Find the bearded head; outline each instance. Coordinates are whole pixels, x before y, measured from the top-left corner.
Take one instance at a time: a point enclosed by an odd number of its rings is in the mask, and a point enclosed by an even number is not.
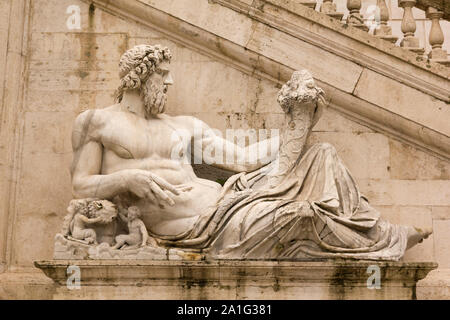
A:
[[[151,76],[155,73],[160,73],[163,71],[159,68],[163,62],[170,63],[171,58],[171,54],[170,50],[159,45],[138,45],[126,51],[122,56],[119,63],[119,74],[121,81],[120,85],[116,93],[116,99],[118,103],[122,100],[124,92],[128,90],[139,90],[145,106],[147,115],[153,115],[163,112],[167,99],[167,85],[160,83],[154,83]]]

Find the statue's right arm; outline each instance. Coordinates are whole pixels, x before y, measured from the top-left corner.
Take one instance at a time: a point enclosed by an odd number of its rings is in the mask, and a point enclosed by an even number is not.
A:
[[[73,193],[76,198],[91,198],[110,199],[119,194],[124,192],[129,191],[141,198],[145,197],[156,203],[159,201],[164,201],[171,205],[175,203],[168,194],[169,191],[176,195],[180,194],[177,189],[162,178],[147,171],[136,169],[127,169],[108,174],[101,174],[103,147],[101,140],[98,133],[96,114],[96,110],[89,110],[80,114],[75,121],[72,137],[72,143],[74,155],[72,166],[72,181]]]
[[[122,172],[117,172],[112,174],[102,175],[101,171],[103,147],[101,143],[96,136],[96,127],[94,110],[89,110],[81,114],[76,118],[72,134],[72,145],[74,154],[72,165],[72,181],[73,193],[76,198],[86,198],[91,197],[103,199],[109,199],[124,191],[126,187]]]

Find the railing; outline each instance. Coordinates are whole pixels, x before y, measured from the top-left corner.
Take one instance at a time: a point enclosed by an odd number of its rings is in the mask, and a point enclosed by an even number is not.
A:
[[[403,37],[398,45],[413,52],[426,59],[427,58],[431,61],[450,66],[450,62],[446,50],[443,49],[444,37],[440,22],[442,18],[450,22],[450,0],[397,0],[398,7],[403,8],[403,16],[401,24],[401,30]],[[385,0],[376,0],[376,10],[375,19],[368,21],[364,19],[361,12],[362,0],[345,0],[348,11],[347,17],[343,19],[345,13],[337,11],[336,0],[325,0],[319,5],[317,0],[299,0],[300,3],[337,19],[347,24],[368,32],[373,32],[373,35],[393,43],[397,42],[399,38],[392,34],[392,30],[388,23],[390,20],[389,10]],[[431,25],[430,32],[428,37],[431,48],[425,56],[425,49],[421,45],[418,37],[416,37],[416,21],[413,14],[414,7],[425,11],[426,18],[431,21]]]

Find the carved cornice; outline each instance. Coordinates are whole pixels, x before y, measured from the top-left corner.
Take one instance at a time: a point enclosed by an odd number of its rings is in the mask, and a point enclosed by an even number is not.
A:
[[[445,67],[435,64],[429,65],[425,62],[415,61],[415,54],[394,46],[387,42],[369,35],[360,30],[347,30],[338,22],[306,7],[295,8],[295,13],[287,10],[282,18],[276,17],[267,10],[262,11],[246,2],[235,0],[215,0],[209,2],[214,2],[240,13],[256,23],[260,23],[332,53],[355,63],[363,68],[370,70],[425,93],[431,97],[448,103],[450,99],[449,84],[449,71]],[[249,42],[241,43],[232,37],[193,23],[161,9],[144,0],[83,0],[88,3],[93,3],[101,9],[112,14],[138,22],[159,32],[171,40],[207,55],[246,73],[282,84],[288,80],[295,68],[282,58],[276,59],[267,55],[261,49],[249,46]],[[450,159],[450,137],[443,131],[437,130],[390,110],[385,106],[372,103],[356,96],[352,90],[344,90],[318,77],[317,82],[327,93],[331,100],[331,107],[337,109],[353,120],[397,138],[441,158]],[[307,28],[302,27],[301,23],[314,24],[323,29],[316,33]],[[285,1],[274,0],[260,1],[259,4],[264,3],[268,10],[275,3],[284,3]],[[364,49],[358,51],[351,47],[351,43]],[[286,9],[277,6],[275,12]],[[345,46],[341,40],[346,39]],[[434,112],[432,109],[423,112]]]

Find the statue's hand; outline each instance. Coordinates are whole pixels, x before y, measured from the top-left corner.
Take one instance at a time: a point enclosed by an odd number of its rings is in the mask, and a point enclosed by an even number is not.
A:
[[[146,197],[156,204],[158,204],[163,201],[172,206],[175,204],[174,200],[170,197],[169,190],[172,194],[179,195],[179,190],[164,179],[154,174],[144,170],[135,169],[137,170],[127,170],[127,172],[124,176],[127,185],[127,189],[141,198]]]

